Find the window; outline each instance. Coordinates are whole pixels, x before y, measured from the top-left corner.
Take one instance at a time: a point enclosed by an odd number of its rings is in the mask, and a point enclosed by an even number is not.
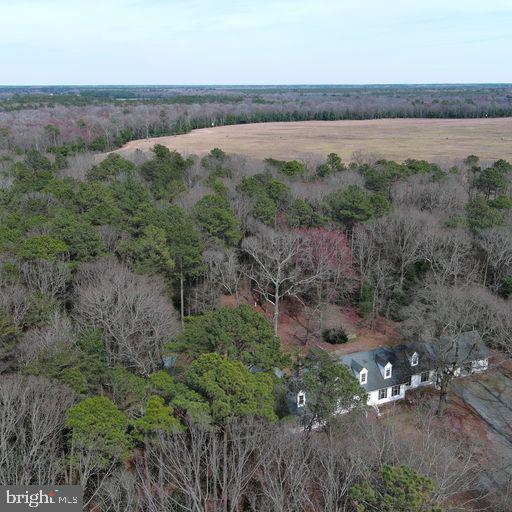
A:
[[[391,377],[392,369],[392,368],[391,364],[388,363],[385,368],[385,373],[384,378],[386,378],[386,379]]]
[[[393,386],[392,389],[391,393],[392,397],[399,395],[400,395],[400,385],[395,385],[397,386]]]
[[[430,380],[430,375],[428,371],[421,373],[421,379],[420,379],[422,383],[427,382]]]
[[[305,404],[305,394],[301,392],[301,393],[298,394],[297,399],[297,403],[298,407],[303,407]]]
[[[387,398],[388,393],[388,389],[386,388],[379,390],[379,400],[382,400]]]
[[[412,355],[411,362],[411,366],[417,366],[419,361],[419,357],[417,353],[416,352]]]
[[[405,384],[408,386],[411,386],[412,384],[412,376],[409,376]]]
[[[367,381],[367,373],[364,369],[360,374],[360,382],[361,384],[365,384]]]

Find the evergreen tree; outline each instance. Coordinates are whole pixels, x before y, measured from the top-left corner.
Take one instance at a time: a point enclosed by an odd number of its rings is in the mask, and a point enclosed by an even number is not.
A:
[[[287,358],[281,353],[279,340],[275,334],[271,325],[268,320],[248,305],[241,305],[235,308],[231,308],[226,306],[197,317],[190,318],[187,322],[184,330],[171,345],[173,349],[185,352],[192,357],[208,352],[216,352],[234,360],[238,360],[250,367],[254,366],[260,369],[269,370],[275,367],[281,367],[287,362]]]
[[[420,475],[414,470],[406,466],[394,467],[385,464],[374,482],[366,482],[353,486],[350,491],[350,495],[355,512],[442,512],[442,508],[435,503],[435,488],[431,479]]]
[[[271,376],[265,373],[252,373],[241,363],[237,361],[231,361],[225,357],[214,353],[202,355],[192,363],[187,373],[186,380],[187,385],[202,396],[208,404],[211,417],[216,424],[222,426],[237,418],[250,417],[258,417],[275,421],[273,384]]]

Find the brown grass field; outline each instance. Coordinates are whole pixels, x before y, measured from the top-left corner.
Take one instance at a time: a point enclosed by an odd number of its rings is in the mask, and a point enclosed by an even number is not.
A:
[[[148,151],[154,144],[159,143],[185,154],[204,154],[216,146],[231,154],[240,154],[259,159],[270,157],[281,159],[299,159],[311,155],[326,155],[331,152],[335,152],[348,161],[355,151],[376,154],[384,158],[402,161],[407,158],[417,158],[442,163],[460,160],[470,154],[475,154],[484,159],[503,159],[512,160],[512,118],[487,118],[483,119],[394,119],[351,121],[332,121],[284,122],[223,126],[196,130],[188,134],[132,141],[118,151],[122,153],[129,153],[137,149]]]

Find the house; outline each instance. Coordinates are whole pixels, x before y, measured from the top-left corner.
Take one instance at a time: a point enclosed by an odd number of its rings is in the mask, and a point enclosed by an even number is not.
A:
[[[454,366],[456,376],[469,374],[486,370],[488,366],[489,351],[477,331],[471,331],[452,338],[446,337],[434,342],[416,342],[390,347],[381,347],[373,350],[354,353],[340,357],[340,363],[347,365],[368,395],[368,405],[375,406],[403,399],[407,390],[436,384],[436,373],[439,369],[450,365]],[[300,414],[306,405],[307,397],[305,391],[300,391],[294,395],[289,412]]]

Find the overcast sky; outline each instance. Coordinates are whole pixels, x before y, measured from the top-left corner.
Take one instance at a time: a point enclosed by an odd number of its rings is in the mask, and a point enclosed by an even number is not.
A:
[[[512,0],[111,0],[0,0],[0,84],[243,84],[334,83],[419,83],[512,82]]]

